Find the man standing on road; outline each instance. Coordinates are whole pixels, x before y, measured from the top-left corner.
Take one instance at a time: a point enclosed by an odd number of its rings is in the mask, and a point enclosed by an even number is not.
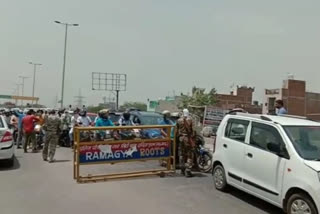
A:
[[[192,118],[189,116],[189,112],[188,109],[184,109],[182,117],[177,121],[177,128],[179,144],[179,153],[180,161],[179,159],[181,169],[181,173],[187,177],[192,177],[192,173],[191,172],[193,164],[194,157],[195,139],[195,134],[193,122]]]
[[[22,121],[25,116],[26,115],[21,112],[15,111],[14,113],[15,115],[18,119],[18,132],[17,145],[17,149],[20,149],[21,147],[20,145],[22,144],[23,134],[23,132]]]
[[[13,110],[10,122],[11,128],[13,128],[14,143],[16,144],[17,143],[18,129],[18,118]]]
[[[46,139],[43,150],[43,160],[47,162],[49,157],[49,163],[50,163],[54,162],[54,158],[56,147],[56,146],[58,143],[60,129],[61,121],[59,117],[56,114],[55,110],[53,110],[49,112],[49,115],[46,121],[45,127],[46,133]]]
[[[24,148],[24,152],[27,153],[27,147],[30,142],[32,145],[32,152],[36,152],[37,144],[36,144],[34,128],[34,123],[38,121],[39,119],[34,115],[35,113],[32,109],[27,112],[27,116],[25,116],[22,120],[22,124],[24,132],[25,137]]]

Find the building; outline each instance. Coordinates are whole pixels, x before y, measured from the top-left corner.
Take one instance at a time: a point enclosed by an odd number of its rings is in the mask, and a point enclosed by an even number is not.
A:
[[[268,113],[275,113],[275,108],[274,108],[276,100],[280,99],[283,100],[285,107],[290,115],[306,116],[311,119],[320,120],[320,93],[306,92],[306,82],[300,80],[288,79],[283,82],[282,88],[276,89],[265,89],[265,95],[264,102],[263,113],[267,114]]]
[[[249,112],[250,113],[262,113],[262,106],[258,104],[257,100],[253,102],[253,96],[254,88],[252,87],[242,86],[238,86],[229,94],[217,94],[217,98],[218,102],[217,107],[219,107],[223,109],[224,110],[229,110],[237,108],[241,108]]]
[[[241,108],[250,113],[262,114],[262,106],[257,101],[253,101],[253,96],[254,88],[245,86],[238,86],[229,94],[217,94],[217,103],[214,107],[219,109],[222,111],[228,111],[237,108]],[[152,111],[161,112],[164,110],[168,110],[172,112],[177,112],[181,111],[182,96],[176,96],[174,97],[167,97],[163,100],[153,101],[149,101],[148,111]],[[204,105],[203,108],[204,110]]]

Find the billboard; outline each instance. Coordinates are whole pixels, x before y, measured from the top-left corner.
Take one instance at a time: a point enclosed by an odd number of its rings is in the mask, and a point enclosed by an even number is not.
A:
[[[206,126],[218,126],[227,112],[229,111],[225,110],[221,109],[223,108],[213,107],[206,107],[204,117],[203,125]]]

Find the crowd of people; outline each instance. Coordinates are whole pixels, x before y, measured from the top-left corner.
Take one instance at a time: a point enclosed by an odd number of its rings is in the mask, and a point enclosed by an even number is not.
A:
[[[8,111],[0,112],[4,117],[7,123],[14,131],[14,140],[17,146],[17,150],[23,148],[24,152],[28,153],[30,149],[33,153],[37,153],[42,148],[42,156],[44,161],[53,162],[55,161],[54,157],[57,146],[62,146],[73,147],[73,133],[75,127],[88,127],[92,126],[99,127],[103,127],[114,126],[114,123],[110,120],[108,108],[100,111],[93,122],[87,114],[86,109],[77,109],[71,112],[70,109],[57,111],[53,110],[45,111],[41,110],[35,111],[30,109],[24,112],[18,111]],[[159,125],[176,125],[179,144],[179,160],[182,173],[188,177],[191,177],[191,170],[193,163],[193,154],[192,150],[195,145],[194,141],[195,133],[192,120],[187,109],[184,109],[180,118],[176,118],[176,121],[171,120],[171,114],[168,110],[163,112],[163,119],[159,121]],[[126,111],[122,115],[119,121],[119,126],[130,126],[139,125],[134,123],[131,119],[130,111]],[[106,133],[101,131],[96,134],[103,138]],[[166,137],[167,133],[163,130],[160,130],[162,135]],[[172,128],[171,137],[172,139],[175,135]]]

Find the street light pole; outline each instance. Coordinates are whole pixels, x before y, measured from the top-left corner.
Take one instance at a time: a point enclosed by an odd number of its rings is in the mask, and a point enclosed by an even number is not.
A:
[[[33,85],[32,96],[34,99],[35,87],[35,82],[36,78],[35,80],[36,72],[36,67],[41,65],[43,64],[30,62],[28,63],[34,66],[34,70],[33,73],[34,71],[33,76]],[[32,105],[34,101],[35,100],[32,100]]]
[[[64,56],[63,65],[62,80],[61,97],[61,102],[60,100],[61,108],[63,108],[64,96],[64,89],[65,73],[66,59],[67,43],[67,39],[68,27],[71,26],[79,26],[79,24],[75,24],[63,23],[59,21],[55,21],[55,23],[60,24],[65,26],[65,34],[64,51]]]
[[[25,76],[24,76],[20,76],[18,77],[22,79],[22,96],[24,96],[24,83],[25,79],[30,78]],[[21,100],[21,106],[23,106],[23,100]]]
[[[20,86],[23,84],[18,83],[20,84],[16,84],[17,88],[17,98],[19,96],[20,90]],[[17,106],[18,102],[17,104],[18,100],[19,99],[16,99],[15,103]]]

